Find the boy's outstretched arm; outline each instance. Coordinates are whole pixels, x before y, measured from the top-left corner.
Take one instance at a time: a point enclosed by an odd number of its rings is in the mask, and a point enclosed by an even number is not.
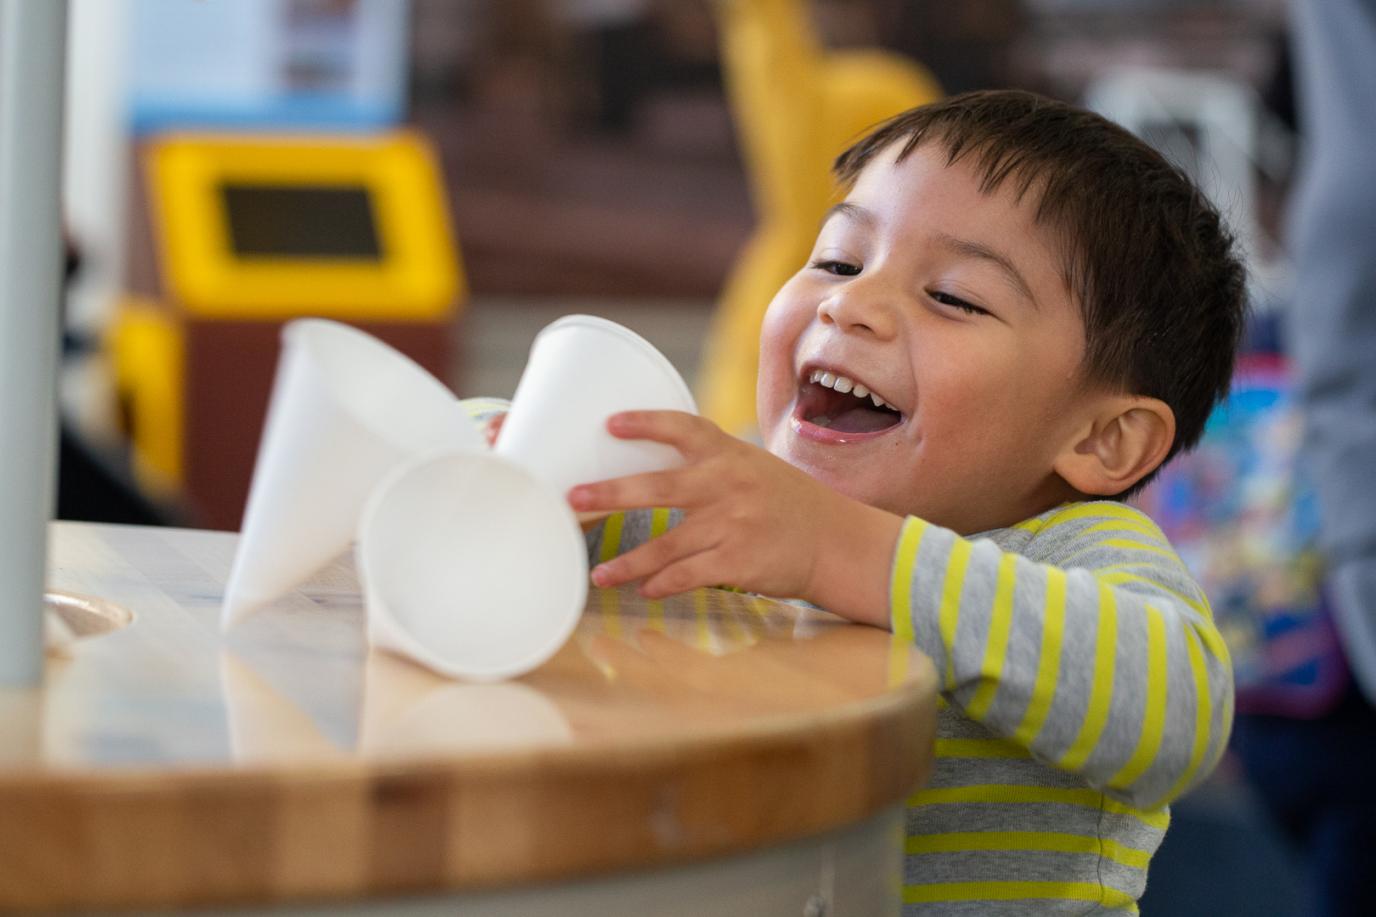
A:
[[[905,519],[846,498],[764,451],[726,436],[709,422],[686,414],[647,412],[617,415],[608,426],[616,436],[658,440],[676,446],[688,460],[687,468],[574,488],[569,499],[579,510],[609,510],[668,505],[687,511],[679,527],[597,567],[592,578],[604,587],[643,578],[642,590],[653,597],[722,582],[770,595],[798,597],[858,621],[895,629],[929,655],[936,665],[948,698],[974,720],[1050,764],[1083,775],[1091,784],[1139,808],[1168,802],[1209,773],[1227,743],[1233,692],[1228,652],[1212,621],[1206,600],[1156,527],[1143,514],[1115,502],[1075,504],[1034,522],[1037,562],[912,517]]]
[[[620,438],[655,440],[675,447],[687,460],[686,467],[579,486],[569,492],[569,502],[577,511],[598,512],[669,506],[684,510],[684,521],[666,533],[593,569],[593,583],[604,587],[642,579],[641,593],[656,598],[699,587],[726,584],[772,596],[800,598],[861,622],[889,628],[889,573],[903,518],[846,497],[762,449],[731,437],[703,418],[675,411],[624,412],[609,419],[608,429]]]

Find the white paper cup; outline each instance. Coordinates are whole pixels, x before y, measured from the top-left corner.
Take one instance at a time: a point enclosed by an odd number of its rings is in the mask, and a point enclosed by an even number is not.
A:
[[[570,315],[553,322],[538,334],[493,451],[523,466],[562,495],[574,485],[681,466],[682,458],[674,448],[658,443],[617,439],[606,431],[606,420],[615,413],[631,410],[673,410],[696,413],[696,405],[684,380],[669,361],[645,339],[615,322],[586,315]]]
[[[371,336],[343,324],[313,319],[290,322],[283,330],[283,344],[237,552],[226,590],[221,623],[227,627],[247,612],[284,594],[350,545],[366,498],[385,474],[409,458],[440,448],[486,451],[485,441],[456,397],[443,384],[409,358]]]
[[[373,644],[408,657],[444,675],[475,681],[494,681],[519,675],[536,668],[557,652],[575,628],[585,603],[588,578],[586,543],[573,514],[562,496],[515,464],[490,454],[446,452],[417,459],[395,470],[378,487],[364,510],[356,549],[368,606],[368,635]]]

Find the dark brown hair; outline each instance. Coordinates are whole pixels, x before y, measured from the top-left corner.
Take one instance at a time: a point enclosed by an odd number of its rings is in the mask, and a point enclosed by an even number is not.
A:
[[[1037,221],[1052,228],[1063,242],[1065,283],[1080,305],[1087,341],[1082,371],[1087,382],[1164,401],[1176,415],[1176,435],[1167,459],[1197,443],[1212,408],[1227,392],[1245,317],[1245,273],[1232,236],[1215,208],[1181,170],[1127,130],[1091,112],[1025,91],[982,91],[962,94],[908,111],[882,124],[836,158],[834,173],[847,188],[878,153],[900,142],[899,161],[923,143],[938,143],[951,163],[971,156],[985,194],[1010,182],[1018,199],[1034,194]]]

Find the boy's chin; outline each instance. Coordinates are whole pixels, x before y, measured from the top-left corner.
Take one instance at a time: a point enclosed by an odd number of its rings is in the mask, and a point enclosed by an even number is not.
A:
[[[882,482],[867,481],[856,477],[854,463],[839,463],[835,466],[820,464],[786,450],[780,452],[770,449],[775,455],[831,489],[858,502],[900,515],[914,515],[913,503],[920,502],[920,495],[909,492],[900,496],[886,492]]]

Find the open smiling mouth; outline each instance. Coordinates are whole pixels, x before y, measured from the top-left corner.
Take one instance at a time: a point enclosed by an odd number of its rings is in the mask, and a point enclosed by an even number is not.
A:
[[[805,372],[801,383],[794,416],[795,420],[839,434],[854,434],[848,439],[882,433],[897,427],[903,418],[902,414],[877,394],[846,376],[820,369],[813,369]],[[825,436],[820,438],[848,441],[838,437]]]

